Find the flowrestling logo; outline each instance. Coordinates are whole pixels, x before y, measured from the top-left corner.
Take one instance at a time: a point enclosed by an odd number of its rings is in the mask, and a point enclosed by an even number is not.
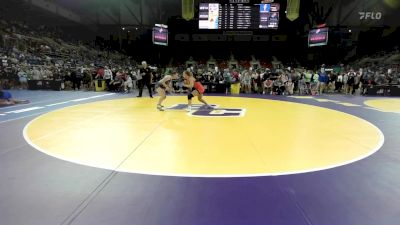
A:
[[[360,20],[380,20],[382,17],[382,13],[380,12],[359,12],[360,18]]]
[[[203,117],[215,117],[213,118],[220,117],[242,117],[245,115],[246,111],[245,109],[239,108],[221,108],[220,109],[218,105],[210,105],[214,108],[210,110],[207,106],[200,104],[193,104],[192,107],[192,111],[188,114],[192,116]],[[167,108],[167,109],[172,110],[184,110],[189,106],[186,104],[177,104],[172,106]]]

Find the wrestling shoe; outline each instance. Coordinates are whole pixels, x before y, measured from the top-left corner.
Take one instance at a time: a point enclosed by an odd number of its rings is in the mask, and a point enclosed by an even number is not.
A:
[[[160,111],[165,111],[164,107],[161,105],[157,105],[157,109]]]

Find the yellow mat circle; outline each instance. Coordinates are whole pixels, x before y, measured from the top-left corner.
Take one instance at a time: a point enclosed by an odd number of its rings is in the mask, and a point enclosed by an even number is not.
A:
[[[337,111],[309,105],[280,101],[249,98],[225,97],[215,97],[205,96],[208,102],[219,105],[219,110],[209,111],[201,109],[194,112],[201,115],[195,116],[178,109],[170,109],[163,112],[157,111],[155,107],[157,99],[121,99],[84,104],[66,108],[48,113],[33,120],[24,128],[24,135],[27,141],[38,150],[55,157],[80,164],[119,171],[136,173],[177,176],[228,177],[278,175],[300,173],[332,168],[362,159],[377,151],[383,143],[383,136],[380,130],[370,123],[357,117]],[[164,104],[171,106],[185,103],[185,97],[168,97]],[[235,115],[239,110],[242,115]]]
[[[380,99],[368,100],[363,103],[366,105],[372,107],[381,111],[386,112],[400,113],[400,99],[398,98],[386,98],[384,99]]]

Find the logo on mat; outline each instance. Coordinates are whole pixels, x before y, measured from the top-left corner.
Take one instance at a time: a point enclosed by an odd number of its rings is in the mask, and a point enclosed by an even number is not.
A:
[[[219,108],[218,104],[217,106],[212,104],[213,109],[211,109],[207,108],[207,106],[200,104],[193,104],[192,106],[192,110],[193,111],[188,114],[192,116],[205,117],[243,117],[245,114],[246,110],[241,108]],[[186,104],[177,104],[167,108],[170,110],[184,110],[189,106]]]

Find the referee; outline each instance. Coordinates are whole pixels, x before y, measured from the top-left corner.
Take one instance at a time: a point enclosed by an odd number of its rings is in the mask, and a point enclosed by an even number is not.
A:
[[[150,69],[148,66],[146,61],[143,61],[142,63],[142,67],[140,70],[140,74],[142,78],[141,80],[138,80],[139,91],[139,95],[136,97],[142,97],[143,87],[146,86],[149,91],[149,94],[150,98],[153,98],[152,93],[151,86],[152,74]]]

